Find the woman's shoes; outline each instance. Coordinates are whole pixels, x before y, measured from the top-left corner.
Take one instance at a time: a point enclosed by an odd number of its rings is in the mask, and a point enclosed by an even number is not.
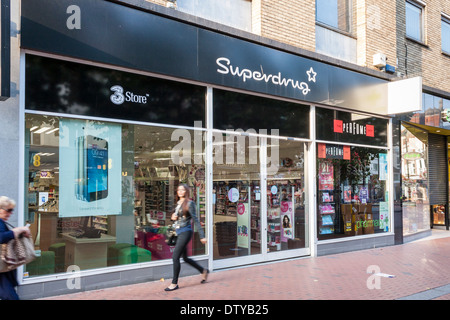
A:
[[[204,271],[202,273],[203,280],[202,278],[201,283],[205,283],[206,282],[208,277],[209,271],[208,269],[204,269]]]
[[[176,286],[172,288],[168,287],[163,290],[167,291],[173,291],[179,289],[179,287],[177,284]]]

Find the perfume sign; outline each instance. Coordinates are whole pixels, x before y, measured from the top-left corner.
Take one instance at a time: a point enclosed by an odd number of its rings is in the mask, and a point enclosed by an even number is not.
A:
[[[374,125],[365,124],[361,124],[354,122],[345,122],[341,120],[334,119],[333,128],[334,126],[334,132],[337,133],[345,133],[355,135],[363,135],[369,137],[374,137]]]
[[[351,159],[350,146],[346,146],[329,144],[318,143],[318,158],[325,159],[336,159],[349,160]]]

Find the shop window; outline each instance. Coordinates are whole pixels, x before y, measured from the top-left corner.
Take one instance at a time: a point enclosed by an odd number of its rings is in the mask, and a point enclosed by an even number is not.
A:
[[[428,180],[428,159],[427,136],[426,132],[416,127],[405,124],[401,126],[401,161],[402,183],[402,200],[403,222],[403,234],[407,235],[430,229],[430,208]]]
[[[163,234],[166,227],[171,223],[170,217],[175,207],[177,186],[181,183],[187,183],[191,188],[191,197],[195,202],[200,222],[205,228],[205,179],[202,131],[114,123],[49,116],[27,114],[25,121],[25,152],[26,162],[25,173],[26,199],[24,220],[30,223],[38,259],[25,267],[26,276],[34,276],[66,272],[69,266],[75,266],[81,270],[170,259],[174,248],[165,243]],[[205,247],[200,242],[196,231],[188,249],[188,255],[205,255]]]
[[[388,183],[388,163],[386,150],[342,145],[319,143],[317,147],[317,215],[318,239],[323,240],[336,238],[387,232],[391,230],[389,207]]]

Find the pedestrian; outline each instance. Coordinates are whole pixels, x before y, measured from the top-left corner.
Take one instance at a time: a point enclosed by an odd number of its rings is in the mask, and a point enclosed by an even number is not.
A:
[[[196,214],[196,210],[194,201],[190,200],[190,189],[188,185],[184,184],[178,186],[177,192],[178,200],[175,211],[172,215],[170,220],[177,221],[173,224],[176,226],[177,240],[173,254],[173,276],[172,283],[164,291],[172,291],[178,289],[178,278],[181,270],[180,257],[183,257],[183,260],[190,265],[195,268],[201,273],[202,277],[201,283],[205,283],[209,274],[209,270],[202,267],[198,263],[187,256],[187,246],[193,235],[192,222],[193,220],[196,225],[200,236],[200,240],[202,244],[206,244],[206,240],[203,229]]]
[[[0,196],[0,244],[6,243],[13,239],[17,238],[23,233],[26,237],[31,235],[30,231],[28,227],[20,227],[14,228],[10,230],[5,223],[9,218],[12,214],[15,207],[15,201],[5,196]],[[19,297],[16,292],[14,288],[18,286],[17,277],[17,273],[16,269],[6,272],[0,273],[0,300],[19,300]]]

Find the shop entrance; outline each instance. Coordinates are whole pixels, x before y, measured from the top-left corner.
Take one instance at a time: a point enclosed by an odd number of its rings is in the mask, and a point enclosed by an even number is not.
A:
[[[305,168],[306,142],[292,141],[254,137],[228,136],[223,142],[214,143],[213,190],[213,257],[214,269],[234,266],[296,256],[309,255],[307,206]]]
[[[413,233],[418,231],[440,226],[449,229],[449,171],[449,165],[450,161],[449,150],[449,142],[450,130],[414,123],[408,123],[404,122],[402,125],[402,174],[403,218],[404,230],[407,233]]]

